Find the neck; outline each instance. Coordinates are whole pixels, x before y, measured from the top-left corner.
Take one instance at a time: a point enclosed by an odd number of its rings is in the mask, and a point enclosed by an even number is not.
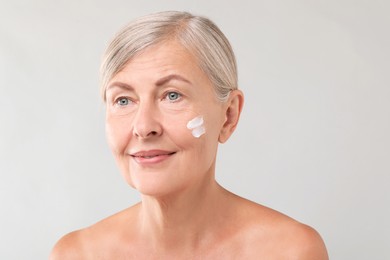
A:
[[[168,196],[161,198],[157,198],[143,195],[140,213],[141,224],[140,226],[142,235],[154,249],[169,250],[181,248],[185,250],[194,250],[201,247],[204,244],[208,244],[215,238],[216,230],[223,219],[222,214],[226,206],[225,200],[229,193],[225,190],[213,179],[205,181],[196,187]]]

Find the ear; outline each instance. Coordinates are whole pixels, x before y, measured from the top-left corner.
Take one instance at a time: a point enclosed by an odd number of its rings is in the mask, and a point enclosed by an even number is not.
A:
[[[230,94],[223,111],[224,111],[225,119],[224,123],[221,129],[220,134],[218,139],[220,143],[223,143],[227,141],[234,131],[238,123],[241,112],[243,107],[244,101],[244,96],[241,90],[233,90]]]

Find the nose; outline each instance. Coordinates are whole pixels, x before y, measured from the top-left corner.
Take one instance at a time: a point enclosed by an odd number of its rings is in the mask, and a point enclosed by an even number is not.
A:
[[[154,105],[146,104],[139,104],[137,112],[133,122],[133,135],[138,138],[142,139],[146,139],[150,138],[154,136],[160,136],[162,133],[162,127],[159,121],[159,116],[158,109],[156,109]]]

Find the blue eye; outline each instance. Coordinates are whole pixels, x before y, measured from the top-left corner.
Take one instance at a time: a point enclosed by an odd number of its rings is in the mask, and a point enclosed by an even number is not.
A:
[[[122,97],[116,100],[116,104],[118,104],[120,106],[125,106],[129,104],[129,99],[124,97]]]
[[[170,99],[168,100],[170,101],[174,101],[178,100],[181,96],[182,95],[176,92],[168,92],[166,98]]]

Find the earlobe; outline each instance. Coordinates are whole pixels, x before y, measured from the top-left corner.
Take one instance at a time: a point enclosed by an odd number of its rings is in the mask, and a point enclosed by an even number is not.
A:
[[[244,96],[241,90],[234,90],[230,92],[229,100],[228,98],[226,109],[224,110],[225,114],[225,121],[221,129],[221,131],[218,139],[220,143],[223,143],[227,141],[234,131],[238,123],[243,106],[244,102]]]

